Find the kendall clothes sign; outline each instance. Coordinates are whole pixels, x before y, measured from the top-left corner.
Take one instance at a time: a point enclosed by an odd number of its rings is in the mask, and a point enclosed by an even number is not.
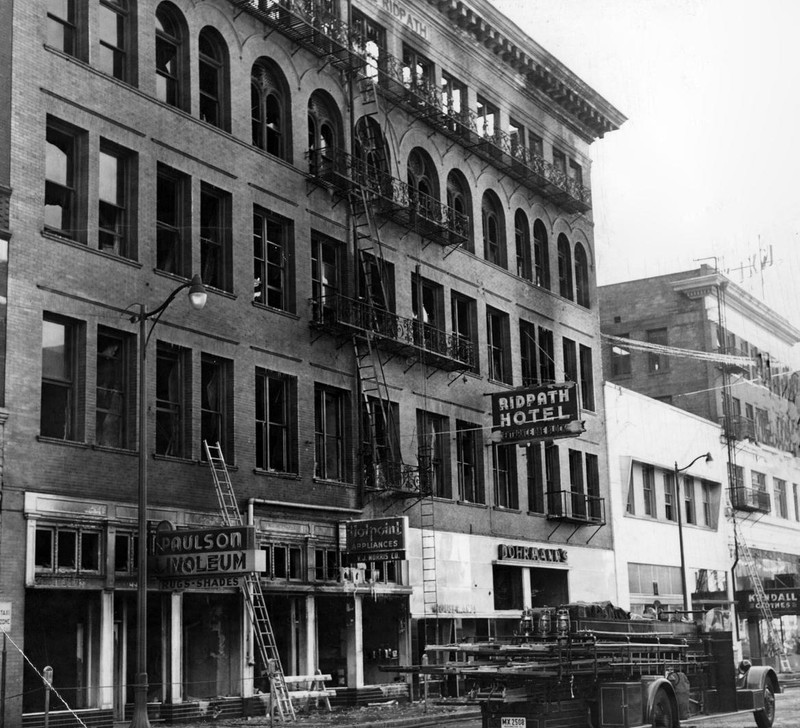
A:
[[[406,556],[408,521],[407,517],[390,517],[388,518],[348,521],[344,522],[345,534],[345,552],[351,561],[377,561],[404,560]]]
[[[784,589],[765,589],[768,605],[774,616],[789,615],[800,615],[800,588],[786,588]],[[736,591],[739,610],[749,615],[759,615],[759,608],[756,594],[751,590]]]
[[[579,419],[579,410],[575,382],[568,383],[544,385],[507,392],[492,394],[492,429],[499,437],[498,444],[504,444],[578,436],[584,431],[583,424]]]

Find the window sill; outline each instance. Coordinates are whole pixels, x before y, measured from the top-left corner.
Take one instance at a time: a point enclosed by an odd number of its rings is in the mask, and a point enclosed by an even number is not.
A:
[[[188,457],[164,455],[166,454],[151,453],[153,460],[157,460],[161,461],[178,463],[189,464],[198,464],[201,462]]]
[[[513,508],[502,506],[492,506],[492,510],[494,511],[507,513],[518,514],[522,513],[521,509],[517,508]]]
[[[351,488],[355,488],[355,484],[350,482],[315,477],[312,480],[313,483],[323,485],[335,486]]]
[[[513,383],[503,381],[494,379],[487,377],[489,383],[498,385],[507,388],[511,389],[514,387]]]
[[[475,508],[484,509],[488,509],[488,506],[484,503],[479,503],[461,500],[457,500],[456,502],[458,505]]]
[[[545,512],[533,511],[529,510],[526,512],[528,516],[546,518],[547,514]]]
[[[254,300],[250,303],[253,307],[261,310],[290,318],[294,320],[300,320],[300,316],[295,313],[295,312],[284,309],[282,309],[267,305]]]
[[[38,435],[36,436],[38,441],[44,443],[55,445],[84,449],[88,449],[91,447],[89,443],[82,441],[77,441]]]
[[[90,446],[92,450],[114,454],[133,455],[138,454],[138,450],[130,447],[105,445],[95,443]]]
[[[289,480],[300,481],[300,476],[296,473],[266,470],[255,468],[251,471],[256,475],[262,477],[272,477],[285,480]]]

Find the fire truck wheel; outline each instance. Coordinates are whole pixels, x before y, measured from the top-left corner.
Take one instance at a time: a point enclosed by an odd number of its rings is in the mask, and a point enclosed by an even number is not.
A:
[[[764,688],[764,708],[753,712],[758,728],[770,728],[773,724],[775,716],[775,698],[772,686],[768,683]]]
[[[654,699],[652,711],[652,724],[653,728],[676,728],[677,724],[673,703],[667,691],[663,689],[659,689]]]

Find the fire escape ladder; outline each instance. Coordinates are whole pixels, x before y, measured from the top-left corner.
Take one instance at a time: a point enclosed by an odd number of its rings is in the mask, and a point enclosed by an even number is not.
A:
[[[435,503],[432,492],[425,495],[420,501],[420,520],[422,548],[423,601],[426,643],[436,643],[438,639],[437,628],[437,609],[438,601],[436,543]],[[430,625],[434,626],[432,631]]]
[[[773,616],[768,599],[756,566],[754,558],[740,527],[738,520],[734,517],[733,525],[739,551],[752,584],[757,606],[761,615],[762,621],[766,623],[770,643],[777,651],[779,658],[781,672],[791,672],[792,670],[781,636],[774,627]]]
[[[274,706],[283,721],[289,718],[297,720],[285,678],[275,637],[258,573],[248,572],[243,579],[241,587],[253,629],[255,639],[263,664],[269,675],[271,690],[275,702]],[[203,443],[207,459],[210,466],[223,522],[227,526],[241,526],[245,525],[239,509],[226,464],[219,443],[211,445],[204,439]]]

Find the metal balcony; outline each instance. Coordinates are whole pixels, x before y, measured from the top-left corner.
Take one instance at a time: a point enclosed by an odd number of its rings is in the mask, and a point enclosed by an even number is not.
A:
[[[731,505],[734,509],[744,511],[767,513],[771,512],[771,499],[769,493],[764,490],[742,486],[730,488]]]
[[[725,436],[732,440],[741,440],[748,439],[756,442],[756,424],[754,420],[740,415],[730,417],[730,420],[723,419],[722,424]]]
[[[384,492],[403,497],[418,497],[423,494],[421,490],[422,475],[418,466],[407,464],[400,461],[388,460],[374,462],[369,454],[363,457],[363,468],[364,484],[367,489]]]
[[[358,193],[357,199],[365,199],[374,213],[426,238],[446,246],[462,244],[468,240],[470,229],[469,217],[442,203],[434,197],[420,192],[386,172],[359,159],[341,150],[316,150],[308,153],[310,176],[319,183],[334,188],[343,194]],[[365,198],[360,197],[361,188],[365,194]]]
[[[339,294],[332,294],[312,301],[312,327],[340,335],[365,337],[370,335],[374,343],[384,350],[414,358],[423,363],[447,371],[467,370],[474,367],[475,353],[471,342],[454,334],[449,334],[436,328],[373,306],[364,301],[349,298]]]
[[[347,24],[317,0],[229,0],[234,7],[259,19],[266,25],[282,34],[339,70],[348,71],[357,70],[365,65],[365,56],[351,46],[351,34]]]
[[[552,200],[569,212],[584,212],[592,208],[591,190],[570,177],[562,170],[532,152],[514,137],[503,131],[481,128],[480,119],[473,110],[455,110],[436,86],[423,79],[413,77],[403,62],[389,54],[383,54],[379,62],[377,80],[363,77],[360,81],[364,89],[374,85],[376,92],[403,108],[415,117],[425,122],[451,140],[467,149],[528,188]]]
[[[547,519],[579,524],[605,525],[606,521],[605,514],[605,503],[603,498],[569,490],[548,490],[546,494],[547,502]]]

